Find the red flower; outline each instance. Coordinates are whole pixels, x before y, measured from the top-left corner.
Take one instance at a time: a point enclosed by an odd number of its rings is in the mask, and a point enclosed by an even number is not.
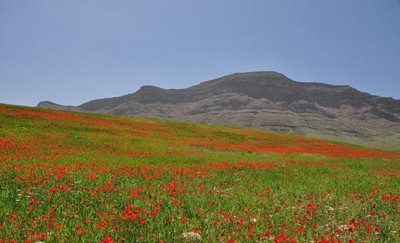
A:
[[[375,232],[380,233],[381,230],[379,225],[376,225],[375,230]]]
[[[107,236],[105,239],[101,240],[101,243],[113,243],[114,242],[111,236]]]
[[[366,233],[372,233],[373,229],[373,224],[371,223],[367,226],[366,231]]]

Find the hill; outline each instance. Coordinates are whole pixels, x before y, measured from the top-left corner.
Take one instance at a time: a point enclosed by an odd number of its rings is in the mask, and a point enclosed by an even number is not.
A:
[[[398,149],[400,145],[400,100],[375,96],[361,92],[349,86],[330,85],[319,83],[296,82],[279,73],[273,72],[251,72],[249,73],[239,73],[204,82],[198,85],[183,89],[164,89],[153,86],[143,86],[137,92],[119,97],[94,100],[78,106],[63,106],[47,101],[38,103],[38,107],[121,115],[126,115],[225,125],[281,131],[292,133],[336,140],[390,149]]]
[[[377,241],[396,242],[400,240],[399,214],[400,192],[399,186],[400,154],[282,133],[143,118],[136,118],[60,111],[4,105],[0,106],[0,242],[117,242],[254,242],[268,240],[278,242],[322,242],[351,241],[370,242]]]

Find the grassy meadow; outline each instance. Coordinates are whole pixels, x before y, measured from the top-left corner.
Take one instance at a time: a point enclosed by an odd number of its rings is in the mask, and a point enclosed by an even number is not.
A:
[[[74,113],[4,105],[0,105],[0,242],[229,242],[400,242],[400,153],[382,151],[281,133],[149,119]]]

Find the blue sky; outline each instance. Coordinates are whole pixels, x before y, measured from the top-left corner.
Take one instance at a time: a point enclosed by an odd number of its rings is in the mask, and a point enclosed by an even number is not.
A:
[[[214,78],[236,72],[263,70],[275,70],[297,81],[315,81],[336,84],[347,84],[365,92],[400,99],[400,0],[394,0],[219,0],[134,0],[130,1],[74,0],[18,0],[0,0],[0,103],[35,105],[42,100],[50,100],[58,103],[76,105],[95,98],[112,97],[134,92],[141,86],[149,84],[167,88],[183,88]]]

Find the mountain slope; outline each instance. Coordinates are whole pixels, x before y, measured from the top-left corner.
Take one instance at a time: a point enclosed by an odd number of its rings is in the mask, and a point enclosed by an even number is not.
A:
[[[152,86],[144,86],[134,93],[119,97],[94,100],[75,107],[71,106],[63,106],[49,102],[42,102],[37,106],[47,108],[92,112],[109,114],[141,116],[186,121],[247,127],[282,131],[374,146],[395,149],[400,147],[400,101],[389,98],[380,97],[361,92],[349,86],[330,85],[319,83],[306,83],[294,81],[279,73],[273,72],[252,72],[234,74],[201,83],[185,89],[164,89]]]

